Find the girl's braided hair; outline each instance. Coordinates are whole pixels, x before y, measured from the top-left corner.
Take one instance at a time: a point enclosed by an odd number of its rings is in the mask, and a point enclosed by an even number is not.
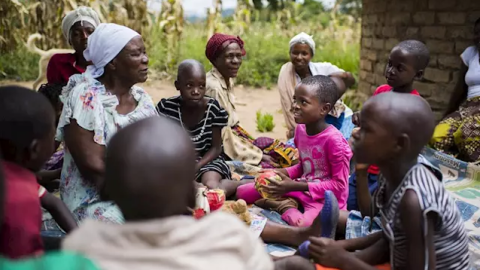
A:
[[[63,88],[66,84],[54,83],[48,83],[46,84],[42,84],[38,90],[38,92],[44,95],[50,102],[54,108],[57,108],[57,104],[60,102],[59,97],[61,93]]]

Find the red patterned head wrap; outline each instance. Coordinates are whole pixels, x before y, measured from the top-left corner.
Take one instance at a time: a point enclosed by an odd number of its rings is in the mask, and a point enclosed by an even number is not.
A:
[[[246,55],[246,52],[244,48],[244,43],[242,39],[238,36],[235,36],[218,33],[215,33],[209,40],[206,47],[206,53],[205,51],[206,56],[210,61],[213,65],[213,63],[222,51],[223,49],[223,44],[227,42],[230,42],[227,44],[236,43],[240,46],[240,47],[242,51],[242,56]]]

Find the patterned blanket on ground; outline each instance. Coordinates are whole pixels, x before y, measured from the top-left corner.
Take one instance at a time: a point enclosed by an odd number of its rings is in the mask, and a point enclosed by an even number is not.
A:
[[[262,209],[255,206],[252,206],[249,210],[253,218],[250,226],[250,230],[259,237],[264,227],[267,220],[280,224],[287,225],[281,218],[281,217],[278,213]],[[279,244],[265,244],[265,248],[269,254],[275,257],[284,257],[293,255],[296,251],[296,249],[285,245]]]
[[[469,241],[469,246],[472,264],[476,269],[480,269],[480,167],[478,164],[468,163],[458,160],[453,157],[434,150],[430,148],[424,148],[422,155],[429,161],[440,169],[443,175],[445,188],[454,196],[457,206],[460,211],[468,233]]]

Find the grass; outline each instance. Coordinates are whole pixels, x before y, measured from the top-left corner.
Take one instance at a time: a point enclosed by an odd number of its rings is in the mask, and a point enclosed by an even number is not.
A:
[[[265,132],[270,132],[274,129],[275,125],[273,119],[273,115],[268,113],[262,114],[261,111],[257,111],[256,114],[257,131],[264,133]]]
[[[326,27],[314,22],[308,23],[306,22],[292,27],[288,30],[279,30],[275,23],[254,23],[249,27],[249,31],[242,35],[247,53],[242,64],[236,83],[256,87],[265,87],[270,88],[276,84],[281,66],[289,61],[289,40],[296,34],[302,31],[315,33],[314,38],[317,43],[316,53],[312,61],[319,62],[329,62],[357,76],[358,72],[360,47],[359,42],[360,24],[351,26]],[[150,67],[154,72],[156,78],[158,73],[162,79],[166,77],[173,78],[176,74],[176,63],[168,60],[173,53],[178,61],[191,58],[198,60],[205,65],[206,70],[210,69],[211,65],[205,56],[205,47],[207,40],[205,36],[205,25],[185,25],[182,38],[176,52],[168,52],[165,38],[159,30],[153,30],[145,35],[150,62]],[[38,56],[27,51],[22,45],[11,53],[0,55],[0,79],[33,80],[38,74]]]

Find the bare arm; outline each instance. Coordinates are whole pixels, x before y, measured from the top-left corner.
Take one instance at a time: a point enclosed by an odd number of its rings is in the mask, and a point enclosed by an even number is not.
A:
[[[363,237],[337,241],[345,250],[353,252],[354,251],[367,249],[369,247],[373,245],[380,240],[383,236],[383,232],[380,231]]]
[[[64,137],[66,145],[70,152],[80,172],[85,179],[95,185],[99,190],[103,186],[105,146],[95,143],[93,139],[94,137],[94,133],[80,127],[75,119],[71,119],[70,124],[64,127],[65,136]]]
[[[425,269],[426,258],[425,249],[428,253],[428,269],[431,270],[436,269],[436,261],[435,250],[433,240],[434,225],[438,216],[435,212],[430,212],[425,220],[419,203],[419,199],[416,193],[412,190],[407,190],[400,204],[400,218],[406,237],[406,248],[407,252],[406,263],[407,261],[406,269],[417,270],[421,270]],[[425,221],[426,223],[427,233],[424,232]]]
[[[77,228],[77,224],[72,214],[67,207],[61,200],[50,193],[46,192],[41,199],[40,198],[42,207],[46,209],[52,216],[53,218],[64,231],[68,233]]]
[[[60,179],[61,175],[61,169],[57,169],[55,170],[43,170],[37,173],[38,184],[43,185],[49,184],[51,181],[55,180]]]
[[[219,127],[213,127],[212,130],[212,143],[211,147],[208,152],[204,155],[196,165],[197,171],[204,166],[216,158],[221,154],[222,150],[222,145],[221,128]]]
[[[356,190],[357,194],[357,201],[359,208],[362,217],[370,216],[373,220],[373,215],[371,205],[372,207],[372,197],[369,190],[368,171],[368,165],[361,164],[357,164],[355,174],[356,172],[356,178],[357,186]]]
[[[335,78],[340,78],[343,82],[343,84],[335,80],[334,81],[339,89],[340,93],[339,97],[341,97],[346,91],[348,89],[355,84],[356,81],[352,74],[349,72],[338,72],[330,74],[330,77]]]
[[[457,79],[457,83],[454,90],[452,94],[444,116],[446,116],[452,113],[458,109],[462,102],[466,99],[468,90],[468,87],[465,82],[465,76],[468,70],[468,68],[463,62],[459,73],[459,77]]]
[[[311,237],[310,239],[309,251],[310,257],[314,259],[314,261],[324,266],[335,268],[339,268],[343,270],[356,270],[361,269],[372,270],[377,269],[371,265],[376,265],[388,261],[388,242],[382,237],[372,245],[362,251],[351,253],[347,251],[337,242],[331,239]]]

